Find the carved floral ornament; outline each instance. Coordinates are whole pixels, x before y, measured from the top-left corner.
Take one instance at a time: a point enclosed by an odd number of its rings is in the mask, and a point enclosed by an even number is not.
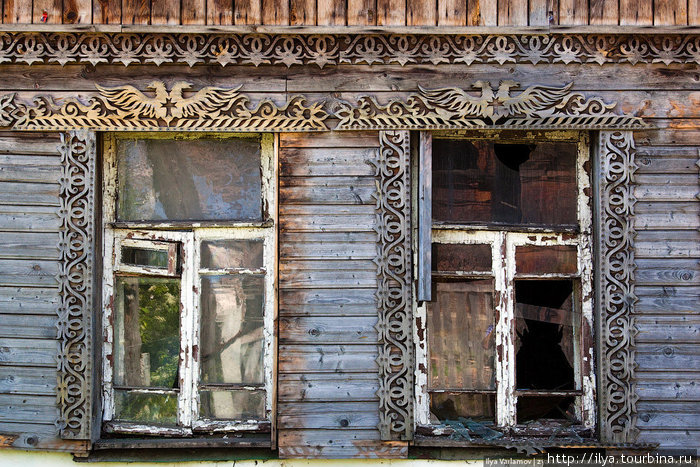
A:
[[[343,64],[398,64],[402,66],[414,64],[532,63],[590,63],[602,65],[613,63],[664,63],[700,63],[700,36],[696,34],[490,34],[449,35],[385,34],[208,34],[66,33],[0,32],[0,63],[57,63],[63,65],[75,63],[120,63],[124,65],[178,63],[192,66],[201,64],[228,65],[240,64],[257,66],[266,64],[323,66]]]
[[[177,82],[168,87],[164,82],[154,81],[141,91],[130,85],[109,88],[96,85],[98,93],[85,103],[71,97],[58,103],[50,96],[36,96],[31,103],[21,101],[13,94],[0,95],[0,126],[21,130],[63,130],[84,129],[108,131],[148,130],[235,131],[315,131],[342,130],[469,129],[494,128],[521,129],[640,129],[646,127],[641,118],[614,113],[615,103],[606,103],[598,97],[587,98],[581,93],[571,92],[573,82],[561,87],[533,85],[518,93],[519,83],[505,79],[495,89],[489,82],[477,81],[471,87],[481,90],[475,93],[458,88],[428,89],[420,88],[418,92],[382,105],[372,96],[361,96],[356,103],[341,101],[321,101],[309,104],[303,95],[292,96],[280,105],[267,98],[253,105],[248,97],[236,88],[205,87],[193,92],[189,83]]]

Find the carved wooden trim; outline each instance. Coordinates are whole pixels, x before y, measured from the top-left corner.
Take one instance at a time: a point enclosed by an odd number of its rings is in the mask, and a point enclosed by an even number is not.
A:
[[[643,128],[644,124],[641,118],[628,115],[618,115],[613,112],[616,104],[607,104],[597,97],[587,99],[582,93],[570,92],[573,82],[561,87],[533,85],[516,95],[512,95],[512,89],[520,87],[518,82],[503,80],[495,91],[490,82],[476,81],[472,86],[480,90],[479,95],[473,95],[459,88],[449,88],[430,90],[421,88],[419,93],[412,94],[405,100],[394,100],[384,105],[379,104],[373,96],[361,97],[356,104],[341,103],[334,115],[340,120],[335,130],[359,130],[397,128],[406,129],[481,129],[497,127],[503,129],[584,129],[611,128],[624,129]]]
[[[324,101],[307,104],[304,96],[294,95],[281,107],[266,98],[253,107],[248,97],[235,88],[205,87],[186,97],[182,94],[192,86],[185,82],[176,82],[169,88],[161,81],[150,82],[145,93],[129,85],[110,88],[96,85],[98,93],[85,104],[74,98],[65,99],[59,106],[50,96],[36,96],[31,103],[18,100],[14,94],[0,95],[0,125],[20,130],[69,130],[79,128],[108,131],[156,130],[225,131],[293,131],[443,129],[606,129],[641,129],[646,127],[641,118],[614,113],[615,103],[606,103],[598,97],[586,98],[582,93],[570,92],[573,82],[561,87],[534,85],[520,92],[514,91],[520,84],[505,79],[494,89],[490,82],[477,81],[471,86],[481,91],[471,93],[458,88],[422,89],[403,100],[393,100],[385,104],[379,104],[374,96],[363,96],[355,103],[336,101],[329,105]],[[326,120],[337,121],[333,128]]]
[[[600,432],[604,442],[623,443],[635,442],[638,432],[636,427],[635,356],[635,339],[636,329],[634,325],[633,310],[636,299],[634,292],[634,255],[633,240],[635,235],[633,223],[635,199],[633,195],[633,177],[636,170],[634,141],[632,131],[601,131],[599,137],[599,204],[598,277],[599,340],[600,344],[599,365],[599,386]]]
[[[600,65],[622,63],[700,64],[700,35],[691,34],[503,34],[226,34],[181,33],[1,32],[0,37],[0,63],[57,63],[63,65],[75,63],[120,63],[124,65],[177,63],[192,66],[201,64],[228,65],[240,64],[256,66],[274,64],[290,67],[296,65],[314,65],[320,67],[342,64],[426,64],[521,63],[588,63]]]
[[[378,279],[378,308],[379,318],[376,327],[380,339],[378,362],[380,387],[377,393],[379,397],[379,428],[382,440],[411,440],[413,436],[414,385],[413,381],[414,361],[412,334],[412,322],[410,206],[411,195],[410,168],[410,134],[406,131],[386,132],[379,133],[380,144],[376,160],[370,161],[375,167],[379,185],[377,195],[377,229],[379,246],[376,259]]]
[[[57,322],[59,343],[57,392],[59,412],[57,423],[62,439],[90,439],[90,422],[92,414],[92,349],[91,345],[93,301],[94,222],[95,133],[86,131],[72,131],[61,135],[62,175],[60,185],[60,197],[61,207],[59,213],[61,224],[59,241],[60,261],[58,280],[60,289],[60,303]]]

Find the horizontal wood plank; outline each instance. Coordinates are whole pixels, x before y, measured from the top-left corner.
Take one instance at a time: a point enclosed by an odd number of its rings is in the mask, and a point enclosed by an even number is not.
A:
[[[313,343],[324,344],[365,344],[369,345],[376,344],[378,337],[375,327],[377,320],[370,317],[344,317],[340,320],[336,317],[326,317],[314,316],[312,317],[283,317],[279,319],[280,342],[286,344],[309,344]]]
[[[312,345],[279,345],[278,369],[279,373],[360,373],[377,372],[378,368],[375,360],[377,356],[377,345]]]

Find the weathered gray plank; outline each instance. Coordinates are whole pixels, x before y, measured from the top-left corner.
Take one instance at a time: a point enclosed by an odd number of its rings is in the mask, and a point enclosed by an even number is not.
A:
[[[365,373],[379,371],[375,360],[378,354],[376,346],[366,345],[279,345],[278,373],[308,373],[313,372],[350,373],[354,372]]]
[[[47,183],[59,183],[61,175],[61,167],[53,164],[41,165],[37,165],[10,163],[5,163],[0,160],[0,182],[24,182]]]
[[[676,285],[672,286],[644,286],[636,285],[635,290],[638,300],[635,306],[635,313],[648,313],[652,314],[661,313],[680,313],[693,312],[697,311],[697,305],[700,301],[700,286],[680,286]]]
[[[279,280],[280,288],[315,288],[319,287],[345,289],[346,288],[371,288],[376,289],[377,283],[376,272],[361,270],[345,270],[341,271],[325,270],[307,270],[281,274]]]
[[[350,214],[340,215],[326,215],[314,214],[310,215],[294,214],[287,208],[283,209],[279,209],[288,216],[280,216],[279,224],[281,229],[289,231],[316,232],[346,232],[371,231],[376,223],[375,213],[354,215]]]
[[[32,154],[59,155],[60,135],[57,133],[35,132],[9,132],[5,131],[0,133],[0,154]],[[24,66],[25,73],[30,71]]]
[[[55,397],[57,381],[57,372],[55,368],[49,368],[5,366],[0,366],[0,393],[9,394],[50,395]]]
[[[7,314],[11,313],[26,314],[41,314],[56,315],[58,306],[60,302],[58,288],[12,287],[0,286],[0,313]]]
[[[280,178],[280,187],[279,194],[280,202],[292,204],[313,204],[317,205],[330,204],[375,204],[376,202],[373,196],[377,191],[375,179],[368,177],[300,177],[288,178]]]
[[[335,289],[280,289],[279,316],[309,316],[313,315],[338,316],[355,316],[359,315],[377,317],[376,307],[376,291],[371,289],[345,289],[340,293]]]
[[[673,448],[675,447],[687,449],[688,446],[700,446],[700,430],[680,429],[676,430],[664,429],[642,429],[636,442],[662,445],[666,448]]]
[[[692,344],[648,344],[642,343],[637,346],[635,361],[638,365],[638,371],[660,371],[683,370],[695,369],[700,368],[700,354],[696,345]]]
[[[653,155],[647,155],[641,154],[635,159],[639,168],[637,174],[650,174],[654,173],[663,174],[676,174],[697,173],[698,169],[696,163],[698,158],[697,154],[691,154],[685,158],[680,154],[658,154],[654,153]],[[650,150],[655,148],[646,148]]]
[[[25,231],[38,232],[57,232],[60,227],[60,220],[58,216],[58,208],[46,206],[26,206],[0,205],[0,231],[13,232]]]
[[[683,212],[681,208],[674,209],[674,207],[667,205],[668,210],[654,212],[642,213],[635,215],[634,222],[635,228],[639,230],[681,230],[696,229],[700,227],[700,218],[697,212]],[[661,205],[656,208],[661,208]]]
[[[375,401],[379,399],[376,393],[379,388],[378,375],[373,373],[363,374],[354,373],[350,375],[324,374],[281,374],[278,378],[278,400],[287,402],[308,401],[327,401],[340,402],[349,400],[362,401]]]
[[[648,184],[644,185],[637,184],[633,189],[634,194],[638,201],[644,202],[655,201],[696,201],[695,197],[699,192],[696,180],[693,184],[690,180],[683,184],[667,186],[663,184],[655,185]]]
[[[379,440],[379,431],[375,430],[309,430],[296,429],[292,430],[281,430],[279,438],[279,452],[280,458],[313,458],[334,459],[363,458],[398,458],[405,459],[408,454],[407,443],[399,441],[389,442]]]
[[[639,230],[636,236],[634,246],[636,258],[656,258],[683,257],[687,258],[700,257],[700,232],[696,230],[659,231],[647,230]]]
[[[50,423],[53,423],[58,417],[58,409],[55,396],[0,394],[0,422]]]
[[[280,133],[280,148],[327,148],[331,147],[340,148],[376,148],[379,144],[378,132],[361,131],[355,132],[336,132],[331,131],[327,132],[316,133],[311,137],[306,133]],[[314,79],[319,78],[314,72]],[[291,68],[287,73],[292,72]],[[285,149],[285,155],[288,150]]]
[[[43,315],[26,315],[10,314],[6,315],[0,314],[0,337],[43,338],[54,339],[57,335],[57,327],[56,329],[57,316]]]
[[[637,423],[640,428],[656,428],[667,429],[671,428],[694,429],[700,429],[700,418],[698,414],[700,410],[700,402],[696,401],[642,401],[637,401]]]
[[[635,275],[635,282],[638,284],[650,285],[673,284],[700,284],[700,260],[694,259],[645,259],[641,258],[636,260],[637,268]]]
[[[0,231],[0,258],[49,259],[58,260],[60,253],[58,247],[59,237],[59,233],[25,232],[6,232]]]
[[[681,380],[674,378],[666,381],[647,381],[641,380],[636,382],[636,391],[641,400],[671,400],[694,401],[700,401],[700,384],[696,379],[688,380]]]
[[[316,402],[299,402],[287,403],[283,402],[278,405],[280,412],[278,419],[278,427],[285,429],[301,428],[308,429],[367,429],[376,428],[379,422],[378,406],[377,402],[336,402],[332,403]]]
[[[319,234],[313,233],[305,240],[301,239],[298,241],[284,241],[280,240],[280,255],[285,258],[302,260],[303,259],[372,259],[376,256],[377,250],[377,245],[370,240],[360,241],[353,241],[353,235],[358,236],[358,234],[351,233],[351,234],[342,233],[338,234],[337,241],[332,236],[325,240],[323,236],[337,235],[334,233],[323,233]],[[376,237],[376,234],[366,233],[370,237]],[[342,241],[344,234],[348,240]]]
[[[28,286],[46,286],[57,285],[58,261],[36,260],[0,259],[0,284],[5,285]]]
[[[636,317],[635,322],[636,326],[639,331],[635,340],[639,343],[662,343],[666,342],[683,343],[700,343],[700,318],[697,316],[690,315],[688,316],[642,316]]]
[[[358,148],[351,149],[343,148],[335,148],[331,151],[323,148],[313,149],[282,149],[280,156],[280,176],[374,176],[375,169],[365,161],[375,158],[376,149]]]
[[[55,183],[44,183],[0,182],[0,203],[5,204],[20,205],[60,206],[59,193],[60,186]]]
[[[58,341],[45,339],[28,339],[0,338],[0,365],[27,366],[33,366],[56,367],[56,356],[58,353]]]
[[[286,344],[296,343],[301,344],[366,344],[371,345],[377,343],[378,335],[375,326],[377,319],[369,317],[344,317],[340,320],[336,317],[328,317],[315,316],[311,317],[283,317],[279,318],[280,342]]]

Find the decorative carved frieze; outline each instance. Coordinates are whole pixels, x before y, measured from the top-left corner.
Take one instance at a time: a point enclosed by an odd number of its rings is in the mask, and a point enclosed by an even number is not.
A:
[[[9,122],[14,129],[29,130],[67,130],[77,128],[87,128],[97,130],[151,130],[155,129],[208,131],[215,130],[256,131],[295,131],[328,130],[323,121],[328,116],[321,104],[305,105],[305,97],[295,95],[281,107],[266,99],[251,107],[248,97],[238,92],[240,87],[229,89],[206,86],[189,97],[183,97],[183,92],[189,90],[191,85],[185,82],[176,82],[168,92],[164,82],[154,81],[147,86],[148,95],[129,85],[110,88],[97,86],[99,94],[84,104],[76,99],[67,99],[58,106],[50,96],[37,96],[31,105],[15,102],[13,95],[0,97],[0,124]]]
[[[514,96],[512,90],[519,87],[518,82],[503,80],[495,91],[489,82],[477,81],[472,86],[481,90],[477,96],[458,88],[428,90],[421,88],[419,93],[412,94],[404,101],[395,99],[384,105],[379,104],[373,96],[361,97],[357,104],[341,103],[334,114],[340,120],[335,130],[356,130],[397,128],[406,129],[437,129],[497,127],[507,129],[535,128],[546,129],[640,128],[644,126],[641,118],[613,113],[616,104],[606,104],[599,98],[586,98],[582,93],[570,92],[573,83],[560,87],[533,85]]]
[[[190,91],[190,83],[176,82],[169,88],[161,80],[150,83],[144,92],[128,85],[111,88],[97,86],[98,93],[85,104],[76,99],[70,98],[57,105],[50,96],[36,96],[30,104],[17,100],[13,94],[0,96],[0,125],[23,130],[68,130],[78,128],[107,131],[128,130],[263,131],[295,131],[439,129],[499,128],[512,129],[629,129],[644,128],[642,118],[614,113],[615,103],[607,104],[597,97],[586,98],[583,94],[570,91],[573,83],[560,87],[534,85],[518,93],[519,83],[508,80],[500,82],[495,91],[490,82],[478,81],[472,85],[481,91],[472,94],[457,87],[431,90],[420,88],[419,92],[410,94],[405,100],[394,100],[381,105],[374,96],[363,96],[355,103],[335,101],[329,106],[324,101],[308,104],[304,96],[296,95],[280,106],[266,99],[253,106],[248,97],[235,88],[205,87],[197,91]]]
[[[633,194],[633,177],[636,170],[634,141],[632,131],[601,131],[599,137],[599,227],[598,252],[599,284],[597,292],[600,313],[598,326],[600,343],[599,382],[600,429],[603,441],[617,443],[635,442],[637,436],[636,421],[636,395],[634,385],[635,357],[634,353],[636,329],[634,325],[632,312],[636,298],[634,291],[634,271],[635,267],[633,241],[635,234],[633,224],[635,198]]]
[[[414,361],[412,334],[411,253],[410,222],[410,135],[408,131],[380,132],[380,144],[376,160],[370,161],[375,167],[379,185],[376,195],[377,203],[377,228],[379,247],[376,259],[378,279],[378,322],[376,326],[380,339],[378,362],[380,387],[378,391],[380,410],[379,430],[383,440],[409,440],[413,438],[413,401],[414,385],[413,381]]]
[[[59,346],[58,359],[58,377],[57,392],[59,412],[57,423],[62,439],[90,439],[90,421],[92,414],[92,350],[91,345],[93,301],[94,215],[95,150],[95,134],[87,131],[72,131],[61,135],[62,176],[60,183],[60,197],[61,207],[59,213],[61,224],[59,241],[60,261],[58,279],[60,290],[60,304],[57,321]]]
[[[63,65],[73,63],[120,63],[124,65],[178,63],[194,66],[199,64],[230,65],[315,65],[319,67],[342,64],[456,64],[491,63],[495,64],[518,63],[589,63],[601,65],[615,63],[691,63],[700,64],[700,36],[695,34],[474,34],[470,35],[366,34],[240,34],[92,33],[0,32],[0,63],[57,63]]]

